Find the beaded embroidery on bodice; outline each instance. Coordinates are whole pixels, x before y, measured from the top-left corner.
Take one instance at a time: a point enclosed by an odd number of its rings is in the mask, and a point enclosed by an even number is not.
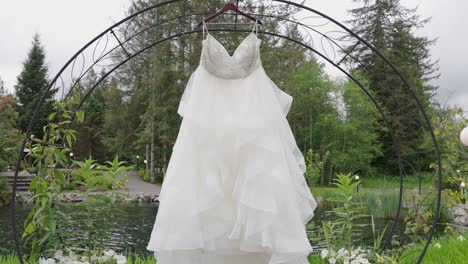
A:
[[[226,48],[215,38],[209,33],[205,23],[203,21],[203,34],[202,49],[200,63],[209,73],[217,77],[225,79],[242,79],[247,77],[258,68],[261,66],[260,51],[260,45],[262,40],[257,37],[257,21],[256,19],[254,29],[256,29],[254,34],[254,30],[241,42],[232,55],[230,55]],[[207,33],[207,37],[205,39],[205,29]]]

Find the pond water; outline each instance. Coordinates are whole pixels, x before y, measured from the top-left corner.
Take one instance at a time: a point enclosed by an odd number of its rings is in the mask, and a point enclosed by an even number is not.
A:
[[[153,253],[146,250],[146,246],[150,236],[157,212],[157,204],[151,203],[133,203],[131,204],[117,204],[116,206],[126,212],[126,216],[122,217],[115,217],[111,219],[104,217],[108,229],[112,235],[111,242],[106,242],[109,248],[119,250],[129,250],[141,255],[147,255]],[[11,226],[11,207],[2,207],[0,210],[0,251],[10,251],[15,249]],[[312,219],[313,225],[309,232],[314,234],[324,220],[332,220],[325,214],[325,210],[317,207],[315,217]],[[31,205],[19,205],[17,208],[18,227],[21,235],[22,229],[22,224],[25,218],[31,209]],[[372,244],[372,231],[370,227],[365,229],[363,236],[363,244]],[[376,225],[378,229],[382,229],[388,222],[388,220],[382,219],[376,219]],[[313,247],[319,248],[323,246],[324,242],[317,242],[316,239],[311,239]],[[77,234],[81,234],[83,230],[78,230],[72,226],[68,227],[62,227]],[[78,223],[84,219],[73,219],[73,221]]]

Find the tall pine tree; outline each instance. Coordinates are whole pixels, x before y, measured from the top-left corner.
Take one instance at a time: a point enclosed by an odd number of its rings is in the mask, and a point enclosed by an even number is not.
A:
[[[19,114],[18,124],[18,128],[24,132],[26,131],[35,109],[47,87],[48,82],[47,77],[47,73],[48,69],[45,63],[45,52],[40,40],[39,34],[36,33],[33,38],[32,47],[28,52],[28,56],[23,65],[23,70],[17,78],[17,83],[15,86],[16,95],[19,101],[17,110]],[[43,137],[43,127],[48,123],[48,116],[51,112],[53,108],[52,100],[56,90],[52,90],[47,93],[45,102],[37,116],[37,118],[33,125],[31,133],[39,137]]]
[[[416,36],[416,30],[425,25],[430,19],[421,19],[416,13],[418,9],[410,9],[402,6],[399,0],[353,0],[364,5],[349,11],[355,18],[349,21],[352,26],[352,30],[361,36],[387,58],[399,70],[421,102],[426,113],[430,113],[432,100],[437,88],[431,84],[432,79],[438,78],[437,62],[433,62],[430,56],[429,47],[435,42],[426,37]],[[369,81],[369,89],[373,91],[377,100],[386,111],[388,119],[399,142],[401,153],[409,154],[421,151],[420,147],[424,136],[422,115],[416,103],[399,78],[381,58],[364,46],[357,46],[352,53],[353,57],[358,59],[362,63],[356,67]],[[379,166],[389,168],[398,168],[393,141],[387,132],[380,136],[383,143],[384,155],[376,161]]]

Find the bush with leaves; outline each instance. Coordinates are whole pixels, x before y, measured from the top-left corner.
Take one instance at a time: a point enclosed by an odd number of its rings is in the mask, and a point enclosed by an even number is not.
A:
[[[0,177],[0,202],[1,202],[0,206],[9,204],[10,202],[11,195],[10,186],[7,181],[6,178]]]
[[[100,191],[123,189],[128,181],[128,178],[126,172],[133,168],[133,166],[125,166],[126,162],[124,161],[120,161],[116,155],[112,161],[108,161],[103,165],[98,164],[94,159],[89,158],[84,161],[74,161],[74,164],[79,168],[71,173],[72,179],[72,184],[76,186],[84,186],[86,190],[93,191]]]
[[[381,231],[376,230],[373,216],[370,216],[371,224],[374,240],[373,247],[367,249],[354,246],[360,244],[363,228],[368,227],[369,224],[358,223],[363,219],[369,216],[364,214],[364,205],[360,200],[355,199],[356,189],[361,182],[354,180],[354,175],[349,174],[338,174],[334,184],[338,189],[335,194],[331,199],[336,205],[332,210],[326,213],[332,216],[336,220],[323,222],[321,231],[325,240],[327,248],[323,250],[321,255],[322,259],[326,259],[331,263],[395,263],[391,257],[379,253],[386,227]]]
[[[323,222],[323,227],[324,235],[328,245],[333,245],[339,247],[351,248],[356,241],[356,235],[362,233],[362,228],[366,226],[365,224],[358,224],[357,220],[367,217],[363,212],[364,211],[362,202],[354,201],[353,198],[355,196],[357,187],[360,183],[360,181],[355,181],[353,176],[350,174],[338,174],[334,184],[338,189],[334,197],[329,199],[337,205],[333,209],[326,214],[333,216],[335,220],[333,222],[329,221]]]
[[[24,137],[22,132],[15,128],[16,122],[18,118],[18,114],[15,110],[15,106],[17,102],[15,97],[8,95],[4,95],[0,90],[0,159],[0,172],[4,171],[10,166],[14,165],[18,157],[19,148]]]
[[[316,152],[315,151],[314,153],[312,149],[309,149],[306,154],[305,158],[306,164],[306,171],[304,174],[304,176],[308,185],[309,186],[313,186],[317,184],[321,174],[323,168],[325,163],[327,162],[330,156],[330,152],[326,151],[323,156],[324,157],[320,157],[320,153]]]
[[[58,249],[61,243],[60,236],[64,231],[57,228],[59,213],[55,207],[59,207],[62,202],[61,191],[66,186],[66,182],[64,174],[58,167],[63,166],[68,163],[67,154],[70,150],[72,143],[76,139],[74,130],[68,128],[68,124],[72,122],[75,112],[77,121],[82,122],[85,116],[80,112],[76,112],[76,108],[80,102],[80,95],[76,94],[66,101],[62,102],[55,102],[55,112],[49,116],[49,124],[44,127],[44,134],[42,139],[35,138],[27,146],[32,150],[29,154],[33,160],[33,166],[37,171],[37,175],[32,181],[28,189],[34,193],[33,198],[34,204],[24,223],[24,231],[22,235],[25,246],[29,243],[31,248],[29,256],[31,261],[36,261],[40,254],[45,254],[53,252]]]
[[[432,197],[432,193],[422,195],[410,193],[408,196],[410,198],[411,204],[407,214],[404,219],[405,225],[405,229],[404,233],[407,237],[406,245],[413,242],[421,242],[422,240],[426,240],[426,235],[429,230],[431,225],[430,221],[434,216],[434,212],[428,204],[428,198]]]
[[[115,190],[121,188],[123,188],[128,180],[128,176],[127,178],[126,172],[134,168],[133,164],[132,166],[126,166],[126,161],[120,161],[117,154],[112,161],[106,161],[104,165],[98,167],[104,171],[104,177],[107,178],[107,185],[111,190]]]

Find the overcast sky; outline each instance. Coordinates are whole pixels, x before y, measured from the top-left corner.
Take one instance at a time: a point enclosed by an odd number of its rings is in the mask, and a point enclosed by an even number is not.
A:
[[[1,1],[0,6],[0,75],[11,92],[16,81],[16,77],[20,72],[35,31],[39,33],[46,50],[46,57],[49,68],[49,75],[53,76],[74,53],[92,38],[112,24],[125,16],[125,11],[130,4],[130,0],[20,0],[16,1]],[[468,56],[466,50],[466,45],[468,38],[468,24],[466,16],[468,9],[468,0],[452,0],[448,1],[434,0],[401,0],[406,7],[418,7],[419,13],[422,17],[432,17],[431,21],[421,30],[419,34],[433,38],[439,37],[437,43],[431,48],[433,57],[439,60],[441,78],[434,83],[439,86],[438,99],[440,103],[461,106],[468,114]],[[350,18],[346,10],[353,6],[352,0],[308,0],[305,4],[340,21]]]

